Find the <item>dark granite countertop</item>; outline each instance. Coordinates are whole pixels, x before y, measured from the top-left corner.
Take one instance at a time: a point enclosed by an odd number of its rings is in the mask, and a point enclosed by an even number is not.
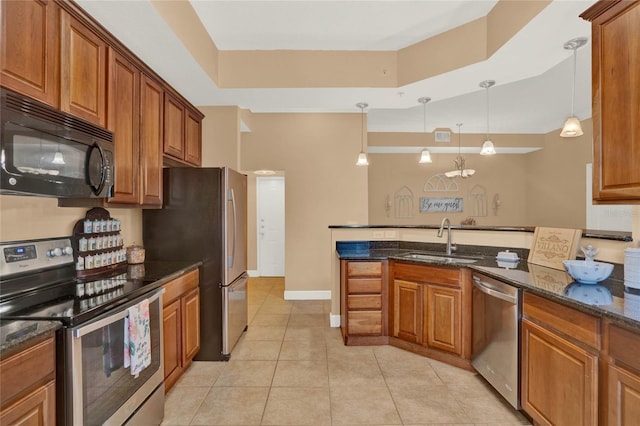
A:
[[[53,334],[57,329],[61,327],[61,323],[56,321],[0,321],[0,359],[6,358],[27,348],[43,337],[48,334]]]
[[[378,260],[391,259],[408,263],[434,265],[459,268],[466,267],[530,292],[596,316],[607,317],[618,323],[632,327],[640,332],[640,290],[624,286],[624,265],[615,264],[613,273],[608,279],[596,285],[577,283],[564,271],[527,263],[528,250],[499,247],[469,246],[457,246],[456,256],[477,258],[475,263],[460,265],[452,265],[445,262],[410,259],[402,256],[411,252],[435,253],[444,254],[445,244],[396,242],[356,241],[337,242],[337,251],[340,259],[349,260]],[[496,258],[497,252],[508,250],[518,254],[520,262],[498,262]]]
[[[62,323],[55,321],[35,321],[24,320],[14,321],[0,320],[0,358],[4,358],[29,347],[41,337],[62,327]],[[129,278],[143,280],[146,284],[135,293],[142,293],[161,286],[165,283],[201,266],[201,262],[185,261],[148,261],[142,264],[125,266]],[[134,293],[131,297],[137,297]]]
[[[582,237],[628,242],[633,241],[632,232],[597,230],[588,230],[583,230]],[[451,225],[451,229],[479,231],[495,231],[518,232],[529,232],[533,233],[536,227],[522,226],[481,226],[459,225]],[[403,229],[439,229],[441,225],[330,225],[328,229],[375,229],[379,228],[384,229],[394,228]]]

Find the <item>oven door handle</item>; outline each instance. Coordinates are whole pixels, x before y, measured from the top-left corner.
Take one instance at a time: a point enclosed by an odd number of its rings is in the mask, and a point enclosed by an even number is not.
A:
[[[495,297],[502,300],[510,303],[511,304],[517,304],[517,298],[510,295],[489,287],[484,284],[480,279],[474,278],[474,287],[480,291],[490,296]]]
[[[72,331],[72,334],[75,339],[83,336],[96,330],[121,320],[128,316],[128,308],[135,305],[146,298],[144,297],[139,299],[134,303],[129,304],[126,308],[118,308],[118,312],[109,316],[84,325]],[[162,288],[151,296],[147,298],[150,303],[161,297],[165,290]]]

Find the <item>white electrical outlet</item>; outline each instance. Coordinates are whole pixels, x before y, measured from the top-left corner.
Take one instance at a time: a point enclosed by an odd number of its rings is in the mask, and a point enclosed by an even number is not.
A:
[[[384,233],[384,237],[387,238],[395,238],[396,236],[396,231],[385,231]]]
[[[384,238],[384,231],[373,231],[373,238]]]

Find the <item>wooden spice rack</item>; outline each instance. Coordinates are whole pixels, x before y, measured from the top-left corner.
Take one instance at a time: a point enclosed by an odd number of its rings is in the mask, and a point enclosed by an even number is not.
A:
[[[113,219],[107,210],[100,207],[96,207],[86,212],[85,218],[80,220],[74,225],[72,238],[71,242],[74,255],[74,262],[76,266],[76,275],[80,278],[103,274],[117,269],[126,264],[126,253],[124,249],[119,225],[114,229],[114,223],[119,224],[119,221]],[[93,259],[100,256],[99,266],[92,267],[88,268],[86,260],[89,255]],[[81,247],[81,239],[92,240],[96,241],[96,247],[91,247],[88,242],[86,247]],[[85,221],[89,221],[92,223],[91,232],[85,232]],[[78,269],[79,265],[78,258],[80,257],[84,258],[83,269]],[[102,258],[111,259],[110,263],[103,265]],[[100,229],[96,230],[93,224],[100,224]],[[98,240],[100,243],[98,248]]]

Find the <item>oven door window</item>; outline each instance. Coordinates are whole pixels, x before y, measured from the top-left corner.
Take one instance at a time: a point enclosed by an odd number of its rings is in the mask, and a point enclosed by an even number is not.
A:
[[[82,359],[82,381],[83,425],[94,425],[103,424],[160,368],[161,357],[160,320],[159,316],[161,311],[158,299],[150,304],[151,354],[151,365],[140,372],[137,378],[131,375],[130,368],[124,368],[124,319],[115,322],[96,330],[81,337]]]

